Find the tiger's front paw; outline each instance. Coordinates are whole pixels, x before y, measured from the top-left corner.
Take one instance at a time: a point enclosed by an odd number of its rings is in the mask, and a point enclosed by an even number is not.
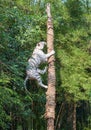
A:
[[[55,54],[55,51],[53,50],[52,49],[51,54]]]

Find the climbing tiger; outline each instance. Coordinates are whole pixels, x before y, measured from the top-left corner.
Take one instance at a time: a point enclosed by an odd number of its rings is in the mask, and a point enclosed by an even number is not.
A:
[[[26,87],[26,83],[28,79],[32,79],[30,80],[34,79],[37,80],[38,83],[41,87],[48,88],[48,86],[43,84],[42,81],[40,74],[44,74],[47,70],[47,68],[46,66],[44,70],[41,70],[38,68],[41,63],[46,62],[47,62],[47,60],[50,56],[54,54],[55,52],[53,49],[50,53],[46,54],[43,52],[43,49],[46,44],[46,42],[42,41],[38,43],[37,44],[34,50],[32,55],[29,59],[28,61],[28,65],[26,70],[26,74],[27,74],[25,81],[24,82],[25,89]]]

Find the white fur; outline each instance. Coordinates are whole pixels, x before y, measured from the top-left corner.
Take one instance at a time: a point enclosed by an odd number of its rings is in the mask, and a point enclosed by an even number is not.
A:
[[[28,67],[26,71],[27,75],[27,76],[24,83],[26,86],[26,81],[29,79],[33,79],[37,80],[39,85],[45,88],[48,88],[47,85],[45,85],[43,84],[41,79],[40,74],[44,74],[47,70],[46,66],[44,70],[41,70],[38,68],[41,63],[46,62],[47,62],[48,58],[56,52],[53,50],[49,53],[47,54],[46,55],[43,51],[43,49],[46,44],[46,42],[39,42],[36,46],[31,57],[29,58],[28,62],[29,66],[28,64],[29,69]]]

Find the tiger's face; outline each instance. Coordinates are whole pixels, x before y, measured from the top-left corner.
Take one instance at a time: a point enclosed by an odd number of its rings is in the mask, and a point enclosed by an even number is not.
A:
[[[37,48],[42,50],[46,44],[46,42],[41,42],[37,43],[37,47],[36,45]]]

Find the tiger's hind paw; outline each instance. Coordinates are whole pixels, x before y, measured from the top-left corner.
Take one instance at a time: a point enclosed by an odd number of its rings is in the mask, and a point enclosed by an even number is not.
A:
[[[47,89],[49,87],[46,85],[43,87]]]

